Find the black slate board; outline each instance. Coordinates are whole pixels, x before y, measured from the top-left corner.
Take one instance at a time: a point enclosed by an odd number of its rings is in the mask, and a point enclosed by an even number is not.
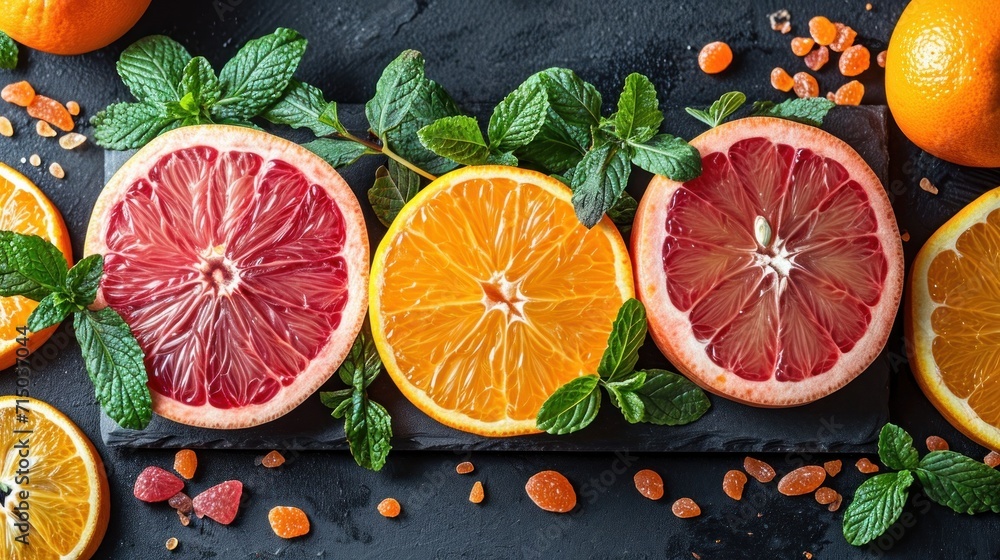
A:
[[[405,450],[578,451],[695,451],[777,452],[826,451],[872,452],[880,427],[888,420],[889,370],[887,358],[883,353],[860,377],[843,389],[811,405],[787,409],[757,409],[712,396],[712,409],[701,420],[688,426],[664,427],[643,424],[629,425],[613,407],[603,407],[596,421],[588,429],[564,437],[545,434],[512,438],[486,438],[448,428],[427,417],[402,396],[388,376],[382,375],[371,388],[372,398],[386,406],[393,416],[394,449]],[[156,416],[144,431],[125,430],[103,416],[101,426],[105,443],[112,446],[181,448],[278,449],[345,449],[346,443],[341,422],[331,419],[328,411],[315,396],[284,417],[262,426],[241,430],[223,431],[189,427]],[[878,105],[855,108],[838,108],[831,112],[823,127],[855,147],[885,184],[888,170],[886,108]],[[363,204],[373,252],[385,232],[365,201],[379,158],[368,158],[342,171]],[[667,112],[668,131],[690,139],[705,127],[676,108]],[[641,352],[639,367],[673,369],[649,339]],[[363,106],[340,106],[340,114],[349,128],[364,129]],[[651,175],[636,170],[627,190],[639,200]],[[106,152],[104,173],[109,177],[131,154]],[[476,106],[468,109],[486,121],[490,107]],[[329,390],[342,388],[336,377],[326,384]]]

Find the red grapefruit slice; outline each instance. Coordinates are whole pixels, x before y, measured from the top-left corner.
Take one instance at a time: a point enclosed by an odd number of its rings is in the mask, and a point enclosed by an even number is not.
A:
[[[712,392],[742,403],[770,407],[794,406],[814,401],[839,389],[867,368],[884,346],[899,305],[903,275],[902,247],[891,206],[878,178],[853,149],[835,137],[816,128],[780,119],[748,118],[717,126],[691,142],[702,153],[703,176],[683,184],[658,176],[651,181],[637,212],[632,241],[639,298],[646,305],[652,337],[668,359],[689,378]]]
[[[242,428],[274,420],[299,405],[335,372],[360,330],[367,306],[369,243],[359,203],[339,174],[314,154],[291,142],[250,128],[211,125],[186,127],[161,135],[141,150],[116,173],[97,200],[88,231],[85,252],[105,256],[105,273],[95,305],[114,307],[131,327],[145,353],[155,413],[188,425],[216,428]]]

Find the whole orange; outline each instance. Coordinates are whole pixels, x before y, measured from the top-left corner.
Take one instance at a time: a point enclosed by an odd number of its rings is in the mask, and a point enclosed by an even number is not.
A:
[[[148,7],[150,0],[4,0],[0,15],[0,28],[16,41],[30,48],[54,54],[69,55],[86,53],[106,46],[125,34],[139,19]]]
[[[888,103],[894,118],[904,134],[919,147],[940,158],[957,164],[981,167],[1000,167],[1000,86],[1000,13],[994,0],[913,0],[903,12],[892,34],[887,53],[885,84]]]

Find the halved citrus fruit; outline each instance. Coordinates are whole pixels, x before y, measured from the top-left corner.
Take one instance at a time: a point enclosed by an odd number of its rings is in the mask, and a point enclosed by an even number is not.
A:
[[[542,404],[558,387],[581,375],[595,374],[619,307],[634,294],[627,250],[615,227],[607,218],[589,230],[578,222],[571,203],[571,191],[558,181],[536,172],[503,166],[468,167],[439,177],[408,203],[393,222],[375,254],[370,288],[372,333],[388,372],[406,397],[429,416],[456,429],[489,436],[508,436],[538,432],[535,419]]]
[[[853,149],[832,135],[810,126],[773,118],[751,118],[730,122],[706,132],[691,142],[702,154],[703,175],[684,184],[658,176],[652,180],[637,211],[632,240],[639,297],[646,306],[652,337],[665,355],[683,373],[708,390],[742,403],[772,407],[800,405],[821,398],[850,382],[872,362],[884,346],[898,308],[903,278],[903,250],[890,204],[878,178]]]
[[[68,263],[72,264],[72,254],[68,232],[59,212],[39,189],[28,178],[0,162],[0,230],[40,236],[55,245],[64,255]],[[17,329],[26,325],[28,318],[37,306],[36,302],[20,296],[0,298],[0,369],[5,369],[14,365],[17,359],[17,351],[21,346],[17,339],[22,336]],[[31,333],[27,342],[27,350],[33,351],[41,346],[51,335],[58,326],[54,326],[35,333]]]
[[[324,161],[299,145],[250,128],[211,125],[185,127],[157,137],[128,161],[110,180],[95,205],[87,235],[86,254],[104,254],[105,268],[96,305],[111,305],[128,323],[144,351],[155,413],[185,424],[215,428],[243,428],[273,420],[297,406],[331,376],[342,361],[360,330],[367,306],[368,240],[359,202],[338,173]]]
[[[1000,346],[1000,187],[986,193],[963,209],[933,234],[919,252],[913,264],[905,315],[907,347],[914,376],[925,394],[950,423],[975,441],[994,450],[1000,450]]]
[[[108,525],[110,513],[110,497],[107,477],[100,457],[87,437],[62,413],[40,400],[3,395],[0,399],[0,448],[5,451],[0,457],[0,512],[3,521],[0,525],[0,557],[15,560],[91,559],[100,544]]]

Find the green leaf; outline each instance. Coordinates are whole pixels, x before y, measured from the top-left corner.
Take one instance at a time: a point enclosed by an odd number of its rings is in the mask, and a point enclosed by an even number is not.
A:
[[[544,123],[536,136],[528,145],[517,150],[515,154],[520,160],[532,162],[553,173],[564,173],[578,165],[586,153],[590,140],[589,127],[581,140],[579,132],[575,130],[550,107],[547,113]]]
[[[908,489],[914,480],[912,474],[905,470],[900,472],[880,474],[866,480],[856,491],[853,500],[845,512],[843,520],[843,533],[849,543],[856,546],[864,545],[881,536],[900,516],[908,496]]]
[[[273,123],[287,125],[293,128],[308,128],[318,137],[328,136],[338,132],[337,124],[339,124],[335,103],[328,103],[320,89],[308,84],[292,79],[281,98],[261,115],[266,120]]]
[[[424,75],[424,60],[421,54],[414,50],[405,50],[385,68],[376,85],[376,94],[365,106],[366,114],[372,131],[381,138],[389,131],[397,127],[409,117],[411,109],[427,85]]]
[[[259,114],[272,105],[282,96],[299,64],[307,46],[307,41],[296,31],[285,28],[279,28],[273,33],[247,42],[223,68],[219,76],[222,87],[222,97],[212,108],[212,115],[221,119],[238,119],[247,120]]]
[[[1000,513],[1000,472],[981,462],[952,451],[935,451],[928,454],[921,459],[915,472],[929,498],[938,503],[946,506],[958,513],[972,514],[989,511]]]
[[[638,360],[638,351],[645,339],[647,331],[646,313],[643,304],[633,297],[623,302],[612,325],[607,345],[597,369],[598,373],[602,379],[609,381],[617,381],[632,373]]]
[[[390,159],[387,167],[380,167],[376,172],[375,182],[368,192],[368,198],[377,217],[382,224],[388,227],[406,203],[414,197],[420,188],[420,177],[414,172]]]
[[[345,417],[347,409],[351,406],[354,392],[354,388],[350,388],[330,392],[326,391],[320,393],[320,398],[323,405],[332,409],[331,415],[335,418],[339,419]]]
[[[157,136],[180,125],[180,121],[167,115],[165,104],[159,103],[141,102],[143,103],[115,103],[95,115],[90,122],[95,126],[94,137],[95,143],[106,149],[117,150],[124,150],[140,148]]]
[[[514,167],[518,166],[519,160],[510,152],[506,152],[504,153],[491,153],[488,157],[486,161],[487,164],[498,165],[504,165]]]
[[[638,204],[638,203],[628,192],[623,192],[616,203],[610,208],[606,212],[608,216],[619,229],[623,235],[628,233],[631,230]]]
[[[0,68],[10,70],[14,69],[17,65],[18,61],[18,45],[5,33],[0,30]]]
[[[672,180],[680,182],[692,180],[701,174],[701,157],[699,151],[682,139],[668,134],[661,134],[654,137],[647,143],[642,144],[629,142],[629,146],[636,150],[631,160],[639,167],[651,173],[664,176]]]
[[[617,112],[612,116],[616,135],[623,140],[643,141],[649,139],[649,131],[656,132],[663,120],[663,114],[660,110],[655,87],[646,76],[637,73],[633,73],[626,77],[623,92],[619,99]]]
[[[179,100],[182,96],[180,86],[186,66],[192,58],[184,47],[172,39],[162,35],[154,35],[142,38],[123,51],[116,65],[118,73],[134,97],[141,102],[166,102]]]
[[[104,259],[102,255],[96,254],[82,259],[68,271],[65,284],[66,288],[72,297],[73,301],[83,307],[90,305],[95,300],[100,281],[103,274]]]
[[[643,372],[636,372],[621,381],[610,381],[602,383],[608,391],[614,406],[619,408],[628,422],[633,423],[641,422],[645,414],[645,406],[643,401],[636,393],[646,381],[647,374]]]
[[[582,429],[589,425],[596,417],[600,404],[599,377],[595,375],[589,375],[574,379],[557,389],[543,404],[536,418],[536,424],[538,428],[549,433],[559,435],[571,433]]]
[[[373,471],[379,471],[384,465],[391,448],[392,429],[391,424],[391,417],[384,407],[369,399],[363,392],[355,390],[352,396],[350,410],[345,419],[345,432],[353,457],[358,465]]]
[[[495,107],[488,126],[488,133],[491,149],[496,153],[510,152],[531,142],[537,134],[544,123],[549,106],[546,92],[539,78],[531,77],[507,96]]]
[[[821,126],[826,115],[836,104],[824,98],[817,97],[815,98],[789,99],[776,105],[768,101],[758,101],[753,104],[752,116],[761,116],[781,118],[814,126]]]
[[[381,359],[375,346],[373,338],[366,328],[359,333],[348,354],[336,372],[345,384],[352,386],[357,390],[364,390],[379,375],[382,365]]]
[[[589,136],[590,129],[599,123],[602,102],[601,95],[593,85],[582,80],[571,70],[563,68],[550,68],[537,74],[545,87],[549,103],[554,113],[560,117],[565,123]]]
[[[645,405],[645,414],[642,421],[654,424],[675,426],[691,423],[705,414],[711,405],[709,400],[702,389],[683,376],[664,370],[651,369],[645,370],[646,376],[645,383],[635,392]]]
[[[95,387],[97,399],[108,416],[122,427],[130,429],[144,429],[151,419],[151,399],[148,387],[143,353],[129,327],[112,308],[107,307],[95,312],[85,309],[75,314],[74,326],[77,339],[81,347],[86,369]]]
[[[181,83],[180,92],[182,97],[191,94],[196,108],[199,114],[201,109],[213,105],[221,98],[221,84],[208,60],[200,55],[192,59],[185,67]]]
[[[706,110],[695,109],[689,107],[684,109],[688,114],[706,124],[711,128],[716,127],[746,103],[746,95],[740,92],[736,91],[725,93]]]
[[[418,131],[418,136],[422,144],[431,151],[441,156],[465,165],[477,165],[485,163],[489,155],[489,151],[475,118],[466,116],[453,116],[440,119]]]
[[[67,295],[60,292],[53,292],[43,298],[35,309],[30,315],[27,321],[27,326],[30,331],[37,332],[63,321],[67,316],[81,308],[70,299]]]
[[[350,140],[346,140],[327,138],[320,138],[301,145],[320,157],[336,169],[342,168],[353,163],[358,160],[362,155],[375,153],[370,151],[363,145]]]
[[[9,231],[0,231],[0,297],[23,296],[36,301],[40,301],[52,292],[62,291],[66,280],[68,265],[64,256],[60,250],[46,240],[36,235],[27,235]]]
[[[887,466],[895,470],[914,469],[919,465],[919,453],[913,445],[913,438],[904,430],[895,424],[887,423],[880,432],[878,443],[878,450],[881,461]]]
[[[624,190],[631,170],[626,152],[614,144],[606,144],[588,152],[577,167],[572,180],[572,202],[579,221],[589,228],[597,224],[608,209],[612,207]]]
[[[400,125],[385,133],[383,141],[391,150],[419,168],[435,175],[440,175],[456,168],[458,164],[450,159],[438,155],[426,148],[418,138],[417,131],[441,118],[459,115],[460,111],[450,95],[438,84],[433,81],[424,79],[424,84],[419,90],[407,116]]]

